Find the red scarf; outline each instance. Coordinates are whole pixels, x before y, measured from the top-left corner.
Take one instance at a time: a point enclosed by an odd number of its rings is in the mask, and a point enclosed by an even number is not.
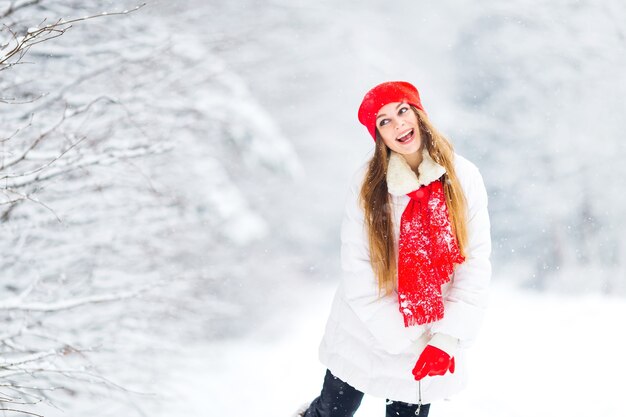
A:
[[[460,253],[450,222],[442,182],[442,177],[407,194],[410,200],[401,217],[399,244],[398,279],[398,294],[401,314],[403,314],[405,327],[433,322],[444,317],[444,308],[441,290],[441,286],[449,281],[454,268],[454,263],[462,263],[465,259]]]

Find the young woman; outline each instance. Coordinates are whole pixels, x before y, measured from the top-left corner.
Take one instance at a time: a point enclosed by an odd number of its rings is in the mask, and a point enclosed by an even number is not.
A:
[[[341,252],[342,274],[319,349],[319,359],[327,369],[320,396],[300,408],[296,415],[307,417],[352,417],[359,406],[364,393],[386,399],[387,417],[428,416],[431,402],[451,396],[462,389],[466,382],[466,351],[477,334],[486,304],[491,271],[490,257],[491,245],[487,195],[481,174],[473,163],[454,152],[452,145],[430,122],[414,85],[401,81],[381,83],[366,93],[357,116],[375,141],[375,153],[353,176],[341,230]]]

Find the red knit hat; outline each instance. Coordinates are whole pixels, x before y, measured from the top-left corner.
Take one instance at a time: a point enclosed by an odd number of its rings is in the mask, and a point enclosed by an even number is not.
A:
[[[400,102],[404,101],[423,111],[424,111],[419,95],[419,93],[415,86],[407,82],[401,81],[391,81],[382,83],[376,86],[366,93],[360,106],[358,112],[358,118],[361,124],[365,125],[375,142],[376,138],[376,116],[381,107],[393,102]]]

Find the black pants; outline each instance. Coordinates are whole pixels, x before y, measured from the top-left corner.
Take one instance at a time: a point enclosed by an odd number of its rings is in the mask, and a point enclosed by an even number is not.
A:
[[[304,415],[304,417],[352,417],[361,404],[364,393],[356,389],[340,379],[336,377],[327,369],[320,397],[315,398]],[[386,400],[386,417],[427,417],[429,412],[430,404],[422,404],[419,415],[414,414],[418,405],[396,401],[392,401]]]

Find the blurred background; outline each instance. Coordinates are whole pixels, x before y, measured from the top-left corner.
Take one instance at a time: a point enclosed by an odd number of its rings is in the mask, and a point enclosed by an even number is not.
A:
[[[456,151],[478,166],[488,189],[492,239],[493,290],[480,340],[472,349],[470,386],[460,396],[431,407],[431,416],[619,415],[619,378],[626,369],[626,336],[617,321],[626,314],[626,286],[623,184],[626,79],[626,4],[617,0],[418,1],[237,0],[233,1],[91,1],[0,0],[0,236],[0,407],[6,415],[123,416],[290,416],[298,405],[319,395],[325,370],[317,359],[317,349],[339,277],[339,230],[350,176],[373,152],[373,142],[355,115],[366,90],[386,80],[405,80],[417,85],[430,120],[452,141]],[[383,415],[384,400],[366,396],[356,417]]]

